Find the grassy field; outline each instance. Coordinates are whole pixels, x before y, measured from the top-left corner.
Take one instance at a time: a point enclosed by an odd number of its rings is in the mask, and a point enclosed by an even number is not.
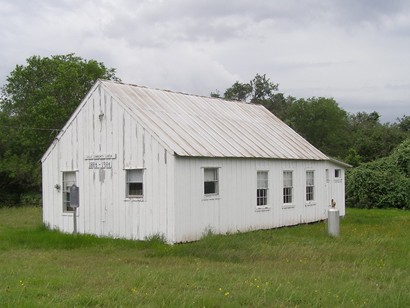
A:
[[[117,306],[179,307],[320,307],[410,307],[410,212],[395,210],[366,210],[348,209],[346,217],[341,223],[341,236],[337,239],[327,236],[325,222],[295,227],[222,236],[209,235],[199,242],[169,246],[155,240],[144,242],[116,240],[79,235],[68,235],[46,230],[41,224],[41,208],[2,208],[0,212],[0,307]]]

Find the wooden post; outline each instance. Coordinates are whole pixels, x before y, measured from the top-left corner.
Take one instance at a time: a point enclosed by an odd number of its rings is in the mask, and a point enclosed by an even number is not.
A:
[[[77,187],[74,183],[70,188],[70,206],[74,209],[73,214],[73,234],[76,234],[77,232],[77,217],[76,212],[77,214],[77,209],[79,206],[79,187]]]
[[[73,234],[77,234],[77,220],[76,216],[77,217],[76,213],[77,211],[77,207],[74,207],[73,218],[73,226],[74,226],[73,230]]]

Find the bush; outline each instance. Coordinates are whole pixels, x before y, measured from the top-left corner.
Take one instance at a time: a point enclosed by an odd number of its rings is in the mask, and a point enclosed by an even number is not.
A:
[[[0,207],[7,207],[30,206],[36,206],[41,207],[42,205],[42,197],[40,193],[28,193],[20,194],[16,192],[0,192]]]
[[[362,208],[401,208],[410,209],[410,139],[405,141],[389,156],[369,163],[363,164],[356,168],[348,171],[347,175],[346,196],[347,206]]]
[[[402,174],[408,178],[410,177],[410,139],[408,139],[400,145],[397,149],[393,154],[392,157],[399,170]]]
[[[18,204],[20,200],[19,199],[19,194],[10,192],[0,191],[0,207],[5,207],[14,206]]]
[[[26,206],[41,206],[42,204],[42,198],[41,194],[37,193],[24,193],[26,194],[21,194],[20,199],[20,204]]]

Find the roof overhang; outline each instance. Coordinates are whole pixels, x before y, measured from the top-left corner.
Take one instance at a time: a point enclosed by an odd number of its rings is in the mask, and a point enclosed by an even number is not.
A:
[[[336,159],[331,157],[329,157],[329,161],[337,165],[341,166],[345,168],[352,168],[353,166],[349,164]]]

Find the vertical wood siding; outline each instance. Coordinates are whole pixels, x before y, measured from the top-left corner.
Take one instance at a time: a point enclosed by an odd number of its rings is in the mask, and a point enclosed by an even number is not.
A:
[[[323,161],[236,159],[177,158],[175,164],[176,216],[175,214],[176,241],[180,242],[196,240],[200,238],[209,230],[215,233],[221,233],[273,228],[323,220],[327,218],[327,213],[330,203],[327,190],[325,168],[331,169],[330,174],[333,176],[336,165]],[[219,167],[219,197],[207,199],[203,193],[203,167]],[[264,209],[256,208],[257,170],[269,171],[268,208]],[[293,171],[293,202],[291,207],[283,206],[283,173],[286,169]],[[305,201],[306,187],[306,170],[315,170],[315,200],[311,203]],[[343,181],[335,185],[332,178],[331,183],[334,199],[344,216],[344,176]]]
[[[80,188],[80,204],[77,222],[78,232],[118,238],[143,239],[151,235],[164,234],[169,242],[180,242],[196,240],[209,230],[220,233],[265,229],[311,222],[326,219],[331,198],[335,200],[341,214],[345,216],[344,201],[344,170],[330,161],[321,161],[235,158],[200,158],[175,156],[167,150],[164,141],[153,135],[129,112],[128,108],[104,91],[103,87],[97,86],[86,98],[80,110],[43,160],[43,221],[52,228],[67,232],[73,232],[73,213],[63,213],[62,191],[55,188],[56,183],[62,186],[62,171],[76,171],[77,184]],[[126,169],[144,168],[144,201],[126,198]],[[203,171],[205,167],[219,167],[219,197],[205,198],[203,192]],[[256,202],[257,170],[269,172],[268,209],[257,208]],[[115,154],[116,158],[111,160],[112,169],[89,169],[89,161],[85,159],[87,155]],[[293,206],[283,206],[283,173],[286,169],[293,171]],[[315,202],[308,204],[305,199],[306,170],[315,170]],[[334,169],[341,169],[342,178],[334,179]],[[329,169],[330,180],[326,181],[326,169]]]
[[[58,184],[62,187],[62,171],[76,171],[77,184],[80,188],[80,204],[77,221],[78,232],[106,236],[133,239],[142,239],[154,234],[165,234],[173,242],[173,215],[167,215],[173,208],[173,171],[174,157],[166,154],[166,149],[162,146],[136,121],[125,111],[117,101],[102,90],[100,86],[90,95],[80,111],[68,127],[54,148],[43,161],[43,221],[52,228],[67,232],[73,232],[73,213],[63,213],[62,198],[62,188],[59,192],[54,186]],[[126,198],[126,169],[144,168],[144,183],[145,193],[143,201]],[[89,161],[85,159],[87,155],[96,155],[99,154],[116,154],[116,158],[111,161],[112,169],[89,169]],[[105,114],[101,120],[98,118],[101,113]]]

